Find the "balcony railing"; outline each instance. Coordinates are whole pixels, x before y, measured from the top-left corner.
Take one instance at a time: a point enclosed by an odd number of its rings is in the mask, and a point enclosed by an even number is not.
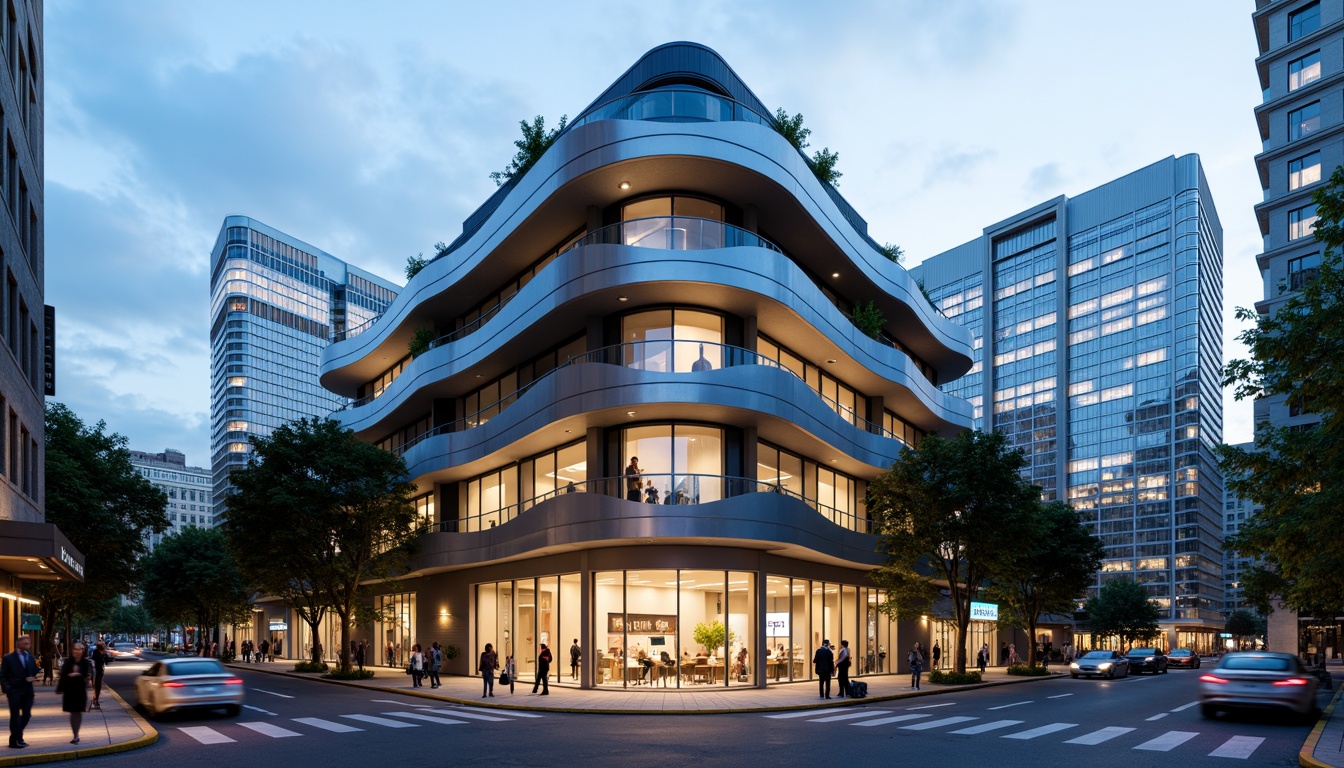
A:
[[[720,221],[692,217],[669,216],[636,219],[619,222],[591,232],[573,244],[570,249],[596,244],[606,244],[670,250],[708,250],[732,247],[761,247],[783,253],[778,246],[752,232]]]
[[[598,106],[569,126],[568,131],[594,121],[614,119],[666,122],[749,122],[767,126],[773,126],[772,120],[731,99],[698,90],[684,89],[662,89],[621,97]]]
[[[482,499],[482,510],[473,510],[422,528],[421,533],[466,533],[487,530],[505,524],[538,505],[559,496],[575,493],[590,493],[620,498],[632,503],[671,506],[697,505],[758,493],[776,494],[801,500],[837,526],[862,533],[872,533],[871,520],[853,509],[840,509],[807,497],[790,485],[802,481],[798,477],[782,478],[778,481],[721,475],[691,473],[643,474],[639,475],[575,480],[521,501],[512,501],[497,487],[494,500]]]

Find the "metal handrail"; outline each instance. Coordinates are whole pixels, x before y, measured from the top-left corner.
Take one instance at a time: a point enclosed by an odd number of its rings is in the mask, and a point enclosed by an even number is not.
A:
[[[697,505],[757,493],[774,493],[797,499],[807,504],[838,526],[861,533],[873,533],[871,520],[853,511],[842,510],[805,497],[802,493],[789,489],[779,482],[736,476],[693,473],[643,473],[606,478],[575,480],[527,499],[500,506],[494,509],[441,521],[420,528],[419,533],[467,533],[491,529],[509,522],[533,507],[562,495],[574,493],[594,493],[605,496],[621,498],[631,503],[671,506]]]
[[[567,127],[566,132],[590,122],[611,119],[641,120],[667,122],[749,122],[773,127],[773,120],[732,99],[699,90],[687,89],[660,89],[618,97],[595,107]],[[669,107],[664,111],[657,111],[660,102]],[[636,108],[645,108],[644,114],[636,114]],[[717,107],[717,116],[707,107]]]
[[[570,246],[567,250],[595,244],[605,244],[669,250],[709,250],[731,247],[761,247],[783,253],[780,247],[755,233],[718,220],[678,216],[658,216],[621,221],[590,232]],[[663,235],[663,240],[649,240],[657,235]]]

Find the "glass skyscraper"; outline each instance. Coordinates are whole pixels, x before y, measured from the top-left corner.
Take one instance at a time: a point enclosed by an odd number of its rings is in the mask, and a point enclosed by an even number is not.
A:
[[[228,489],[228,473],[246,464],[251,436],[268,436],[278,426],[300,418],[329,415],[348,401],[324,389],[318,381],[321,355],[332,339],[354,335],[373,323],[401,289],[397,285],[352,266],[319,249],[245,216],[230,216],[225,219],[211,256],[211,399],[213,499],[222,500]]]
[[[925,261],[913,270],[940,311],[973,331],[977,360],[969,375],[942,387],[976,405],[977,427],[1001,432],[1028,457],[1030,479],[1042,487],[1044,498],[1068,501],[1106,547],[1104,566],[1089,594],[1112,579],[1129,578],[1143,585],[1162,608],[1169,647],[1211,648],[1222,621],[1222,480],[1212,449],[1221,441],[1222,231],[1197,155],[1168,158],[1078,196],[1056,198],[985,229],[982,237]]]

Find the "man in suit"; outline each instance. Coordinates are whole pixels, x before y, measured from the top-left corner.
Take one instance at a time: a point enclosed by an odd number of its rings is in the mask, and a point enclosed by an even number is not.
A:
[[[9,748],[22,748],[27,746],[23,739],[23,732],[30,719],[34,700],[34,689],[33,684],[38,678],[39,671],[31,651],[31,639],[25,634],[16,639],[16,650],[0,659],[0,683],[8,699],[10,714],[9,726],[10,730]]]
[[[830,699],[831,678],[834,671],[834,656],[828,640],[824,640],[814,655],[814,668],[819,680],[819,686],[820,698]]]

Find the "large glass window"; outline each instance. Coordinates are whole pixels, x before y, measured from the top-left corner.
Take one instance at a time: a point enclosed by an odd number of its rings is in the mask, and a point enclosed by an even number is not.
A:
[[[1289,133],[1290,140],[1296,140],[1316,131],[1321,128],[1321,106],[1319,101],[1305,105],[1297,110],[1293,110],[1288,113]]]
[[[1289,190],[1295,190],[1308,184],[1319,182],[1321,178],[1321,167],[1320,152],[1318,151],[1289,161]]]
[[[695,425],[653,425],[626,429],[624,437],[625,499],[633,501],[668,504],[697,504],[723,499],[723,437],[720,429]]]
[[[1316,50],[1302,57],[1289,62],[1289,79],[1288,88],[1290,92],[1320,79],[1321,75],[1321,60],[1320,51]]]
[[[814,366],[764,335],[758,337],[757,350],[761,356],[777,362],[779,366],[795,374],[818,393],[826,404],[850,424],[861,425],[864,420],[862,413],[866,413],[865,396]]]
[[[1289,36],[1290,42],[1301,38],[1319,29],[1321,24],[1319,3],[1313,3],[1288,14]]]
[[[1301,290],[1306,284],[1315,279],[1319,271],[1322,256],[1318,253],[1288,260],[1288,285],[1290,290]]]
[[[522,463],[522,486],[521,493],[524,510],[538,503],[554,497],[557,493],[583,492],[589,490],[586,486],[587,476],[586,442],[579,441],[565,447],[530,458]]]
[[[1313,235],[1318,216],[1316,203],[1313,203],[1288,212],[1289,234],[1289,240],[1294,240]]]
[[[470,657],[472,671],[476,674],[476,661],[488,642],[499,655],[501,669],[508,655],[513,655],[519,680],[534,681],[541,644],[546,644],[552,655],[550,673],[552,682],[578,685],[578,677],[570,665],[571,647],[578,643],[580,618],[579,574],[555,576],[480,584],[476,588],[475,646]]]
[[[851,530],[868,531],[868,524],[863,498],[864,490],[860,481],[764,442],[757,442],[757,481],[775,486],[779,491],[801,498],[833,522]]]
[[[665,309],[637,313],[626,316],[622,322],[622,336],[626,366],[648,371],[685,373],[723,368],[723,317],[703,311],[679,309]]]
[[[416,593],[399,593],[374,596],[374,607],[378,619],[375,623],[375,647],[368,650],[368,659],[371,663],[378,661],[392,667],[404,667],[409,661],[412,646],[416,641]]]
[[[493,528],[513,518],[518,510],[518,469],[511,466],[461,483],[459,494],[459,521],[458,530],[462,532],[472,532]]]

